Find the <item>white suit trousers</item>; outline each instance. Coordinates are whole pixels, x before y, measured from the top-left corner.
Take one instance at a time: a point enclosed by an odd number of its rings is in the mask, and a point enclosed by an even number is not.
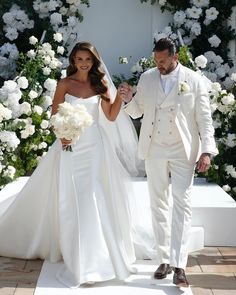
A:
[[[185,269],[187,263],[188,253],[188,243],[189,233],[191,226],[191,214],[192,216],[190,193],[192,188],[195,163],[190,163],[187,159],[182,142],[170,145],[152,145],[146,163],[146,168],[152,215],[153,228],[155,233],[157,252],[157,257],[159,264],[168,262],[171,266]],[[173,207],[171,215],[169,194],[170,192],[170,182],[173,199]]]

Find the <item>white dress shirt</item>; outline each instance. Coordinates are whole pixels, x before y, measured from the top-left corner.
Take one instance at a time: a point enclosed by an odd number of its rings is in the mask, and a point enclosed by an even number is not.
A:
[[[165,95],[168,95],[171,90],[175,84],[178,78],[178,77],[180,66],[179,62],[177,66],[171,73],[164,75],[160,74],[161,82]]]

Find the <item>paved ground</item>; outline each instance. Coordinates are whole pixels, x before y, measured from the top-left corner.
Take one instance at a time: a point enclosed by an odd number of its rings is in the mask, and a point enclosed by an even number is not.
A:
[[[189,281],[194,295],[236,295],[236,247],[207,247],[201,251],[191,253],[189,257],[187,271]],[[43,262],[40,260],[24,260],[0,257],[0,295],[33,295],[37,281]]]

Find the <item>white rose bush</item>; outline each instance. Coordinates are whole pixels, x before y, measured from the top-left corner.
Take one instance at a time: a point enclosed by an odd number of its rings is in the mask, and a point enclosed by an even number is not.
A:
[[[79,25],[83,18],[81,11],[81,7],[90,5],[88,0],[33,0],[30,6],[28,0],[9,0],[7,1],[1,1],[0,8],[0,27],[3,28],[0,32],[0,65],[1,69],[0,74],[0,86],[4,80],[14,78],[16,74],[16,63],[19,57],[19,52],[24,52],[29,51],[30,45],[35,45],[42,35],[43,31],[47,30],[46,42],[51,42],[53,39],[53,34],[58,34],[54,36],[54,40],[58,42],[62,42],[62,46],[57,49],[57,53],[62,54],[67,51],[69,46],[77,41],[79,37]],[[45,68],[44,73],[50,74],[49,68]],[[33,49],[29,54],[32,58],[35,53]],[[28,42],[29,37],[31,37],[30,42]],[[34,38],[30,36],[34,34]]]
[[[61,70],[62,64],[56,51],[61,44],[61,34],[57,33],[55,40],[50,44],[47,42],[41,44],[35,36],[29,37],[29,42],[32,48],[25,53],[19,53],[18,67],[19,75],[13,80],[5,80],[0,90],[0,185],[0,189],[19,176],[31,174],[34,169],[37,165],[39,160],[45,153],[55,139],[55,135],[51,131],[49,122],[51,114],[50,109],[54,93]],[[43,72],[46,65],[50,70],[50,74]]]

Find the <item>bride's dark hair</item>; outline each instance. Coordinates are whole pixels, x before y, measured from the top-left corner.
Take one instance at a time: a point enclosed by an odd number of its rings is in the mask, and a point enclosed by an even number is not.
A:
[[[91,53],[93,60],[93,65],[89,72],[89,76],[91,84],[96,93],[101,95],[102,99],[104,99],[108,101],[110,100],[106,95],[108,88],[105,83],[104,80],[105,73],[102,67],[101,60],[101,59],[96,49],[91,43],[85,42],[78,42],[74,47],[71,52],[69,56],[69,65],[66,70],[67,76],[67,77],[72,75],[76,73],[77,69],[75,65],[74,59],[76,55],[77,51],[87,51]]]

